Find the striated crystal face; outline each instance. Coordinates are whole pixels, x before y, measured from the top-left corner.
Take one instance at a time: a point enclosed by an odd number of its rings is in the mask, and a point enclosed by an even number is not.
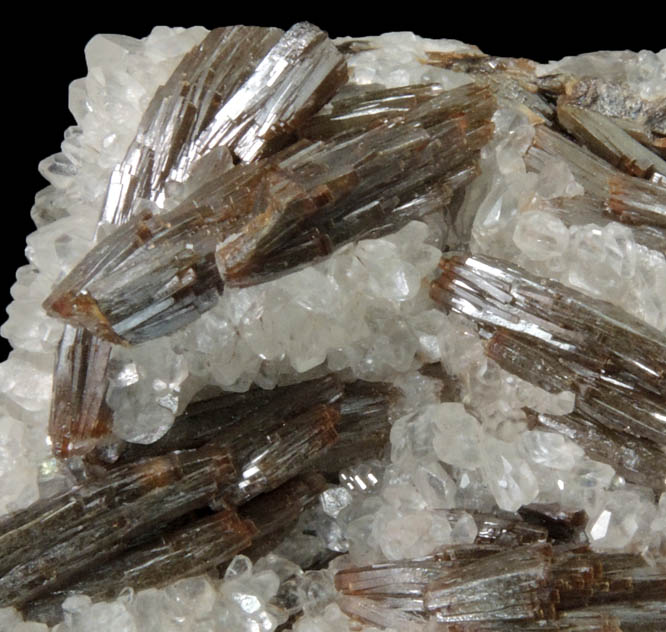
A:
[[[456,40],[427,40],[408,33],[335,40],[305,21],[290,27],[157,28],[143,40],[113,35],[96,36],[85,49],[89,75],[70,86],[70,108],[77,124],[66,131],[61,153],[41,161],[39,170],[50,183],[34,200],[32,232],[2,332],[15,349],[0,369],[0,628],[3,632],[108,630],[349,632],[395,630],[627,632],[666,629],[666,51],[590,53],[543,65],[527,59],[493,57]]]

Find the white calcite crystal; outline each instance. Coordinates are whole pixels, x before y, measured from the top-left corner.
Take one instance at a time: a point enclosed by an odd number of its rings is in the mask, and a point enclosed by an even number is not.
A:
[[[666,329],[666,299],[665,216],[633,226],[601,211],[605,195],[572,157],[547,151],[548,123],[542,114],[500,92],[492,137],[482,150],[477,174],[459,198],[454,220],[431,212],[392,233],[348,243],[327,258],[265,283],[227,288],[213,307],[179,331],[133,346],[114,346],[110,356],[105,404],[111,414],[113,440],[150,445],[164,436],[200,392],[246,392],[252,387],[272,389],[336,371],[353,380],[392,383],[402,394],[390,404],[390,444],[382,458],[355,463],[339,472],[339,485],[329,487],[275,552],[262,556],[254,563],[243,554],[231,559],[221,579],[207,574],[136,592],[129,586],[113,601],[94,602],[83,594],[72,595],[62,605],[62,619],[53,632],[168,630],[270,632],[279,628],[302,632],[370,632],[381,629],[347,616],[355,608],[340,600],[332,579],[338,569],[428,556],[447,546],[466,546],[479,541],[494,516],[530,505],[554,503],[568,511],[585,510],[584,533],[594,551],[634,553],[662,562],[666,546],[666,479],[653,488],[627,481],[608,463],[593,459],[572,436],[533,426],[533,415],[566,416],[576,411],[577,396],[571,388],[547,391],[503,369],[485,353],[489,335],[462,315],[441,311],[429,293],[443,251],[462,248],[501,259],[618,307],[662,334]],[[44,312],[43,301],[99,239],[97,223],[113,169],[122,162],[156,90],[167,81],[182,58],[209,33],[205,28],[176,29],[157,27],[142,41],[124,36],[95,36],[85,49],[88,75],[71,83],[69,105],[77,124],[66,131],[61,151],[38,165],[49,186],[37,194],[32,214],[38,229],[27,238],[28,265],[19,269],[2,333],[15,349],[0,367],[0,515],[24,508],[70,479],[50,456],[48,429],[55,358],[64,325]],[[632,106],[650,141],[664,139],[663,107],[666,102],[666,50],[656,53],[593,53],[534,67],[532,79],[553,77],[614,83],[589,108],[620,121]],[[448,57],[482,56],[478,48],[452,40],[425,40],[408,32],[361,39],[344,38],[335,42],[345,54],[351,84],[396,87],[430,83],[445,91],[472,83],[479,75],[440,61]],[[47,624],[26,621],[14,607],[0,608],[0,631],[48,632]],[[412,621],[383,619],[383,630],[411,630]],[[666,209],[666,191],[657,171],[651,182]],[[168,191],[176,200],[191,194],[186,184]],[[232,164],[226,155],[212,157],[227,169]],[[302,570],[315,559],[323,570]]]

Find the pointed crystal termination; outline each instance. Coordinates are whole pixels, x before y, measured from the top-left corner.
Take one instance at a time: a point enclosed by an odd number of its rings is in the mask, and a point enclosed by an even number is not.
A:
[[[431,297],[445,309],[468,316],[477,322],[483,336],[490,338],[485,351],[505,369],[551,392],[570,390],[576,393],[576,409],[605,427],[666,444],[666,339],[661,333],[606,302],[594,299],[554,281],[537,277],[512,264],[486,256],[467,255],[441,259],[441,275],[431,286]]]
[[[163,527],[167,523],[198,508],[206,506],[233,477],[235,472],[226,448],[207,446],[196,451],[174,455],[174,459],[158,459],[147,462],[149,474],[132,486],[132,469],[127,492],[117,495],[127,501],[115,505],[113,491],[102,483],[101,490],[92,489],[92,498],[87,498],[89,490],[84,488],[70,498],[64,497],[65,504],[51,508],[47,499],[45,509],[38,503],[35,509],[28,508],[18,516],[19,525],[14,525],[15,519],[10,517],[5,532],[9,540],[16,540],[16,532],[35,536],[35,531],[49,526],[49,534],[41,533],[31,540],[20,561],[0,578],[0,605],[20,606],[69,582],[75,576],[120,554],[132,540]],[[45,541],[49,542],[47,549],[41,544]]]
[[[302,141],[255,165],[238,165],[226,173],[225,181],[208,184],[174,210],[159,216],[145,214],[134,219],[96,246],[44,302],[45,308],[51,314],[87,328],[112,342],[135,343],[169,334],[192,321],[215,304],[224,284],[247,285],[273,278],[330,253],[335,248],[356,239],[381,236],[441,206],[451,188],[465,180],[478,153],[492,133],[493,98],[487,90],[459,89],[460,102],[453,104],[450,94],[430,99],[410,112],[400,124],[385,124],[354,137],[315,143]]]
[[[143,117],[136,136],[123,160],[112,172],[99,224],[121,225],[136,215],[147,202],[163,209],[172,196],[176,199],[230,168],[233,155],[246,163],[268,153],[286,143],[295,129],[326,102],[347,77],[345,61],[322,31],[310,24],[300,22],[286,33],[278,29],[240,26],[217,29],[210,32],[200,45],[186,55],[166,83],[158,89]],[[95,440],[109,432],[110,412],[104,403],[107,386],[106,373],[110,350],[109,344],[86,331],[67,327],[61,341],[54,372],[55,378],[49,428],[54,454],[61,457],[85,453],[94,447]]]

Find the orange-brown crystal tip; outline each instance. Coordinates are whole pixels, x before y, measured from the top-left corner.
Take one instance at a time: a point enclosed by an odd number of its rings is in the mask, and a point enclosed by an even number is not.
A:
[[[65,321],[71,325],[85,328],[95,335],[116,344],[127,345],[127,341],[121,337],[114,331],[106,317],[100,309],[95,299],[87,293],[80,293],[66,292],[61,294],[56,292],[48,296],[42,306],[49,315]]]
[[[455,269],[462,263],[462,258],[458,256],[451,257],[441,257],[438,267],[439,271],[439,276],[432,281],[430,287],[430,297],[437,302],[441,302],[440,300],[442,291],[448,289],[452,280],[455,278]]]

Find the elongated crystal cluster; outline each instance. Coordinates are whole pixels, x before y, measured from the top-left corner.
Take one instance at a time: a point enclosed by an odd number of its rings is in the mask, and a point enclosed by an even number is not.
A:
[[[584,548],[540,542],[509,549],[492,546],[477,545],[459,549],[447,549],[427,557],[362,567],[345,568],[335,575],[336,586],[341,592],[340,607],[351,616],[382,627],[394,626],[396,621],[409,630],[432,629],[428,623],[453,626],[457,630],[628,630],[638,629],[657,630],[666,623],[666,612],[664,608],[665,568],[649,568],[639,556],[595,554]]]
[[[440,189],[455,188],[464,181],[476,152],[486,142],[493,128],[489,120],[495,105],[487,90],[461,88],[457,94],[436,96],[408,113],[398,125],[390,122],[354,137],[317,143],[300,142],[253,166],[239,165],[225,174],[225,178],[201,189],[173,211],[159,216],[144,213],[99,244],[55,290],[46,304],[48,310],[115,342],[139,342],[174,332],[211,308],[225,285],[248,285],[286,272],[326,254],[353,239],[381,235],[425,214],[447,199]]]
[[[520,269],[500,261],[480,256],[465,256],[441,260],[441,276],[433,284],[431,292],[434,299],[447,308],[475,319],[482,327],[488,340],[486,348],[488,355],[509,371],[552,392],[571,390],[577,393],[576,406],[578,411],[602,425],[654,441],[662,445],[666,444],[666,338],[659,332],[632,318],[609,304],[595,300],[552,281],[537,278]]]
[[[587,54],[548,64],[491,56],[461,42],[428,40],[404,33],[334,41],[312,24],[300,23],[287,30],[255,27],[156,29],[145,40],[98,35],[85,50],[90,74],[70,87],[70,106],[78,124],[66,131],[62,152],[39,164],[51,185],[37,196],[32,215],[36,223],[2,331],[16,349],[0,368],[0,513],[0,621],[9,632],[159,631],[163,630],[337,632],[485,631],[660,632],[666,624],[666,118],[666,51]]]
[[[622,173],[615,169],[608,163],[551,130],[541,128],[536,131],[534,142],[526,154],[526,164],[536,169],[541,169],[548,156],[562,158],[566,161],[576,181],[583,186],[591,204],[596,205],[598,212],[627,224],[649,227],[661,235],[665,227],[666,207],[666,199],[663,186],[654,182]],[[661,173],[656,169],[663,169],[657,156],[652,159],[648,150],[647,155],[647,161],[639,175],[649,175]],[[616,149],[614,162],[626,164],[630,166],[641,159],[642,153],[635,155],[619,153]],[[597,120],[600,116],[593,113],[590,120],[585,122],[590,126],[593,122],[603,124],[605,119]],[[562,108],[564,123],[573,127],[573,122],[565,115],[572,110]]]
[[[23,606],[56,591],[46,602],[61,601],[67,590],[84,590],[95,598],[115,596],[124,581],[140,589],[211,569],[252,543],[289,525],[327,483],[315,472],[300,481],[289,481],[305,470],[314,470],[327,449],[346,433],[359,434],[368,423],[387,424],[388,405],[395,394],[386,385],[354,384],[347,386],[333,375],[271,392],[255,392],[203,401],[188,412],[160,442],[131,450],[116,446],[113,457],[119,464],[98,473],[94,465],[88,475],[93,479],[3,519],[0,529],[2,605]],[[364,447],[357,446],[346,456],[349,464],[371,457],[385,444],[386,432],[380,433]],[[243,509],[244,520],[233,509],[282,485],[273,500],[268,496]],[[217,513],[210,516],[196,516],[208,506]],[[86,578],[108,560],[96,578]],[[108,452],[100,451],[100,458],[108,458]]]
[[[283,144],[296,127],[323,104],[346,78],[344,61],[323,32],[311,25],[302,22],[283,34],[278,28],[236,27],[217,29],[208,34],[202,43],[184,57],[167,82],[158,89],[144,114],[135,138],[128,149],[124,160],[115,167],[110,177],[98,229],[123,224],[146,209],[157,211],[172,206],[190,190],[196,189],[230,168],[234,159],[248,162]],[[111,345],[82,329],[66,326],[58,351],[50,429],[55,453],[61,456],[88,451],[96,438],[108,433],[108,416],[104,401],[107,389],[107,367]]]

